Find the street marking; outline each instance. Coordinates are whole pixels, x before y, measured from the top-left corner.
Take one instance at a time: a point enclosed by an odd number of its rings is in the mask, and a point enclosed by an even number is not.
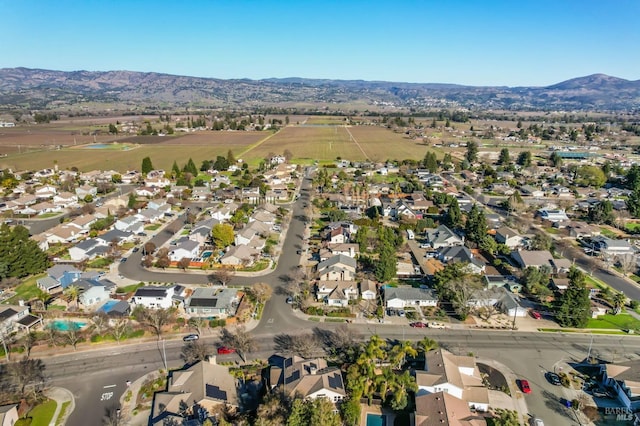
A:
[[[111,399],[113,397],[114,393],[115,392],[105,392],[107,393],[103,393],[100,400],[103,401],[107,401]]]
[[[107,385],[103,386],[104,389],[116,387],[116,385],[114,384],[110,385]]]
[[[267,322],[270,324],[274,323],[274,319],[273,318],[269,318]]]

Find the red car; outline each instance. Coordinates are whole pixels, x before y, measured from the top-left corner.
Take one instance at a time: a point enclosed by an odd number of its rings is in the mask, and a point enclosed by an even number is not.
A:
[[[228,347],[224,346],[222,346],[217,349],[217,353],[220,354],[232,354],[236,352],[237,351],[233,348]]]
[[[520,380],[520,387],[523,393],[527,394],[531,393],[531,389],[527,380]]]
[[[536,319],[541,319],[542,317],[540,313],[536,311],[532,310],[533,311],[530,311],[532,317]]]
[[[409,324],[411,327],[420,328],[425,328],[426,326],[426,324],[421,322],[413,322]]]

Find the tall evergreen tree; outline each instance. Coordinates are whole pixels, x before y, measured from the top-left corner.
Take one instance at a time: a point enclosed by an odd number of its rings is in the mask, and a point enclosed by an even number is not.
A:
[[[532,160],[532,156],[530,151],[524,151],[519,154],[517,161],[518,164],[524,167],[529,167],[531,164]]]
[[[174,160],[172,167],[172,174],[175,179],[181,175],[181,172],[176,161]]]
[[[504,148],[500,151],[498,163],[500,165],[508,165],[510,161],[510,154],[508,148]]]
[[[457,199],[454,198],[449,205],[446,215],[445,219],[446,225],[453,229],[458,229],[462,227],[462,215]]]
[[[2,264],[2,275],[9,277],[15,277],[20,278],[29,275],[41,272],[48,266],[48,259],[46,254],[38,246],[37,242],[29,238],[29,233],[27,228],[19,225],[14,227],[10,227],[6,224],[0,225],[0,264]]]
[[[436,156],[434,152],[428,151],[430,152],[427,152],[423,161],[423,164],[426,169],[431,173],[433,173],[437,172],[438,166],[437,160]]]
[[[477,204],[474,204],[467,218],[467,221],[465,225],[465,230],[466,238],[471,241],[479,244],[487,235],[488,228],[484,211],[477,206]]]
[[[231,149],[229,149],[227,155],[226,159],[227,159],[229,165],[232,165],[236,163],[237,161]]]
[[[586,286],[585,274],[573,266],[569,273],[569,286],[562,295],[556,313],[556,318],[559,324],[564,327],[569,327],[584,328],[587,324],[591,314],[590,310],[591,304],[589,296],[590,291]]]
[[[474,141],[470,141],[468,142],[467,143],[467,148],[465,157],[466,159],[469,163],[473,163],[477,161],[478,151],[478,144]]]
[[[153,170],[154,168],[151,161],[150,157],[146,157],[142,159],[141,170],[143,174],[146,174]]]

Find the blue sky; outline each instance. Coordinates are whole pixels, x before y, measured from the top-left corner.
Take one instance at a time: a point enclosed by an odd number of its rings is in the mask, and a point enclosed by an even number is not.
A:
[[[339,1],[195,0],[178,2],[131,0],[85,1],[49,0],[0,0],[0,67],[23,67],[62,70],[133,70],[218,78],[250,78],[291,77],[449,83],[473,85],[542,86],[581,76],[602,73],[632,80],[640,79],[640,0],[507,0]]]

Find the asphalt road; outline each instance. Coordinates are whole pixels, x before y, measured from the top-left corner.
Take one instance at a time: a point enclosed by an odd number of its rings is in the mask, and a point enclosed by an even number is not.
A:
[[[368,326],[352,326],[365,338],[374,333],[390,340],[402,338],[418,340],[427,334],[438,341],[444,347],[457,354],[469,354],[494,359],[506,365],[514,371],[518,377],[527,378],[531,383],[533,394],[525,396],[530,412],[554,424],[571,424],[572,420],[558,403],[563,390],[545,383],[544,372],[552,370],[555,363],[563,359],[577,361],[585,358],[590,346],[592,353],[604,359],[619,362],[640,357],[640,340],[633,336],[593,336],[593,343],[588,335],[569,333],[537,333],[473,330],[426,330],[394,325],[374,325]],[[163,351],[166,355],[168,368],[177,368],[183,364],[179,354],[184,343],[180,339],[164,342],[164,352],[162,342],[151,342],[118,346],[56,356],[45,359],[47,371],[54,385],[70,388],[76,398],[76,408],[68,422],[68,426],[100,426],[106,408],[114,404],[126,390],[125,382],[164,367]],[[254,333],[258,349],[248,356],[252,358],[265,358],[273,353],[273,335],[309,331],[316,327],[323,329],[334,328],[338,324],[326,323],[310,323],[298,320],[296,326],[285,329],[272,329],[265,327],[265,333]],[[201,339],[214,350],[217,336],[215,332]],[[237,355],[218,356],[220,361],[240,361]]]

